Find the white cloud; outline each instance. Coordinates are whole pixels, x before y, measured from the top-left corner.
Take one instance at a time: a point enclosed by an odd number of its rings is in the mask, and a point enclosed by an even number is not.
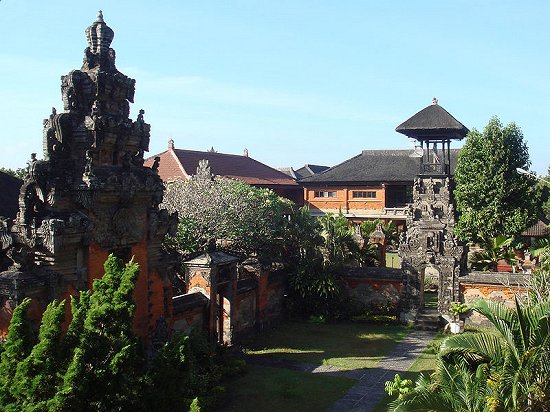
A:
[[[326,98],[322,96],[297,94],[290,92],[245,85],[227,84],[206,77],[190,75],[186,76],[159,76],[137,69],[127,68],[126,72],[139,78],[139,93],[141,97],[148,96],[155,97],[155,101],[173,102],[181,98],[189,99],[193,98],[197,99],[197,103],[208,102],[223,103],[231,106],[235,105],[259,108],[278,109],[311,115],[335,119],[358,121],[362,122],[395,123],[400,119],[350,101],[338,101]]]

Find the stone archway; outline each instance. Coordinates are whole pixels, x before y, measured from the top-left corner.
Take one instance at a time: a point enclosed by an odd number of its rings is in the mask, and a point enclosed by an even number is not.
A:
[[[447,177],[421,176],[416,179],[413,191],[413,202],[409,208],[407,220],[407,231],[400,236],[399,255],[402,261],[403,281],[404,286],[400,295],[401,303],[400,317],[403,322],[410,322],[415,320],[423,305],[424,280],[427,272],[431,276],[438,276],[438,310],[440,314],[447,314],[452,301],[458,300],[458,279],[463,252],[463,247],[458,244],[453,232],[455,220],[450,193],[450,183]],[[434,205],[438,205],[437,213]]]

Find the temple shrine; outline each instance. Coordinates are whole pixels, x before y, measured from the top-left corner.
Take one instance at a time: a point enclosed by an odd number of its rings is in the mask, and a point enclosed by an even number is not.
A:
[[[39,161],[34,153],[29,163],[28,172],[20,191],[18,215],[15,219],[3,219],[0,225],[0,244],[14,264],[0,274],[0,337],[5,336],[13,308],[26,297],[32,298],[30,316],[38,323],[45,306],[54,299],[62,299],[92,287],[93,280],[103,275],[103,264],[111,252],[125,261],[133,258],[141,267],[134,294],[136,303],[134,331],[149,344],[162,340],[171,329],[172,315],[172,300],[171,261],[161,249],[161,242],[168,230],[175,230],[177,217],[158,207],[163,197],[163,184],[157,172],[158,164],[144,168],[144,152],[149,150],[150,126],[144,119],[144,111],[140,110],[136,120],[130,119],[130,104],[134,100],[135,81],[117,70],[115,63],[115,52],[110,46],[115,34],[99,12],[96,21],[85,30],[88,44],[81,69],[72,71],[60,79],[64,111],[58,114],[55,109],[44,122],[43,145],[44,159]]]

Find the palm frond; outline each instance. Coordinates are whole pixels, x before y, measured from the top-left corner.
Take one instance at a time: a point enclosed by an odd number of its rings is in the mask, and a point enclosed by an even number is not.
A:
[[[470,364],[478,364],[483,361],[501,365],[504,363],[506,355],[505,349],[503,347],[502,339],[491,333],[479,332],[477,333],[468,333],[452,336],[445,340],[442,345],[440,351],[440,356],[444,358],[450,358],[451,354],[457,354]]]

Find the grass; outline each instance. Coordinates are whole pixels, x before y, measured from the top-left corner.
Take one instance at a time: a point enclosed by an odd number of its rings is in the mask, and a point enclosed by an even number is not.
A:
[[[354,380],[346,377],[321,375],[263,366],[248,365],[246,375],[227,384],[228,404],[218,412],[254,412],[258,411],[267,412],[294,411],[314,412],[326,410],[346,393],[348,389],[355,384]]]
[[[428,292],[424,293],[424,304],[426,308],[430,308],[437,309],[438,303],[438,293],[437,291],[435,292]]]
[[[410,331],[403,325],[383,325],[353,322],[326,323],[322,324],[299,321],[287,321],[277,328],[257,336],[243,343],[243,350],[249,355],[261,357],[265,356],[300,362],[315,364],[326,364],[348,370],[364,368],[371,368],[401,340]]]

